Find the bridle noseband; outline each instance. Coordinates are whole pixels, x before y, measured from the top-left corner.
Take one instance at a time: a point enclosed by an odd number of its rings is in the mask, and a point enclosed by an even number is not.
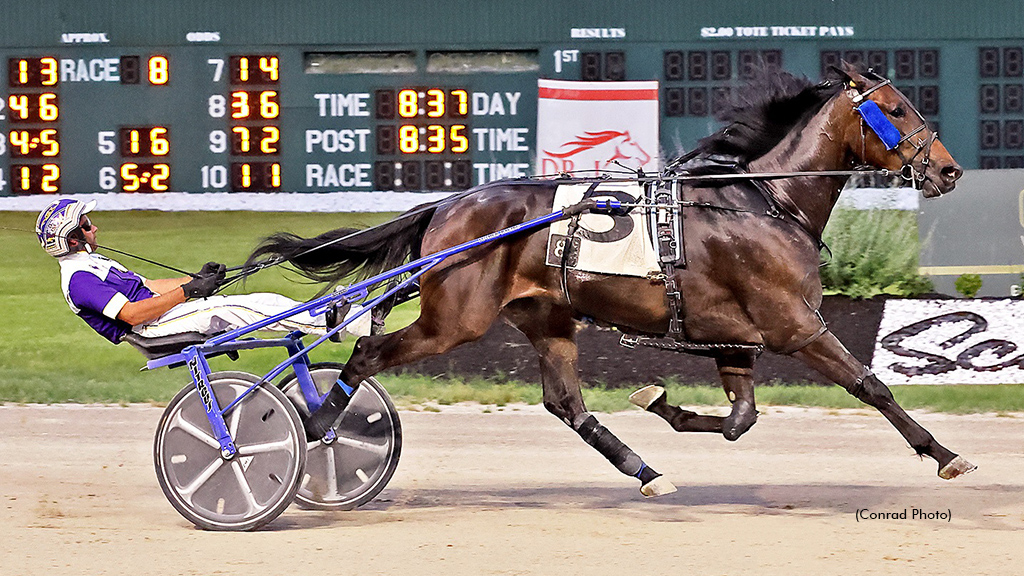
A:
[[[866,155],[866,138],[864,126],[868,126],[879,138],[888,150],[894,150],[902,162],[900,174],[903,179],[910,182],[915,189],[922,189],[930,161],[930,153],[933,142],[939,137],[933,131],[929,138],[916,141],[910,139],[927,128],[927,122],[923,116],[897,88],[891,86],[891,80],[886,79],[851,97],[856,112],[861,116],[862,158]],[[889,85],[921,121],[920,126],[905,135],[890,121],[875,102],[867,98],[872,92]],[[914,154],[908,158],[899,148],[905,142],[910,144],[915,150]],[[923,154],[920,171],[912,163]]]

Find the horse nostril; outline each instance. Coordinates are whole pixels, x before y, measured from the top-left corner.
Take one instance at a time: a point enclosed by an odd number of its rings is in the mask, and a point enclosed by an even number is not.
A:
[[[954,182],[962,176],[963,170],[957,164],[953,164],[943,168],[941,172],[943,179],[948,180],[946,181]]]

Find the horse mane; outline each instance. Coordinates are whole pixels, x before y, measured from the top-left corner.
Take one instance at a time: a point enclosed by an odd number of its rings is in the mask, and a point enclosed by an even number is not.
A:
[[[842,88],[842,84],[833,80],[816,84],[805,78],[774,68],[756,69],[753,78],[744,86],[733,91],[730,105],[717,115],[718,119],[727,123],[725,127],[713,134],[700,140],[696,149],[684,157],[719,155],[735,157],[740,164],[744,165],[762,156],[774,147],[791,131],[803,125],[815,114]]]

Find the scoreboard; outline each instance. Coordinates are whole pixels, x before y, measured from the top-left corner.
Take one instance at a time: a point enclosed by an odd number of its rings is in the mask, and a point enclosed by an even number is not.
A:
[[[1024,168],[1024,42],[1015,31],[1024,25],[1024,10],[1019,3],[996,0],[989,11],[970,11],[955,18],[924,17],[899,4],[797,1],[778,7],[746,0],[724,6],[691,7],[688,14],[668,0],[653,0],[641,14],[610,2],[597,2],[601,17],[561,9],[548,16],[549,3],[527,0],[515,6],[445,2],[429,7],[407,1],[292,4],[253,2],[242,15],[228,6],[207,6],[208,13],[186,13],[175,3],[131,3],[124,0],[41,1],[36,11],[24,6],[0,21],[0,64],[8,73],[0,85],[0,196],[36,194],[201,192],[456,191],[495,179],[535,173],[538,78],[603,82],[658,80],[661,152],[668,159],[719,127],[714,118],[757,66],[779,67],[815,79],[842,59],[862,63],[892,78],[940,133],[945,144],[966,168]],[[876,4],[902,26],[880,24],[865,7]],[[935,12],[956,3],[935,0]]]
[[[407,190],[460,190],[490,179],[528,174],[536,113],[536,51],[525,56],[527,72],[450,78],[432,84],[419,79],[397,82],[388,74],[394,66],[416,70],[412,53],[358,52],[313,53],[287,46],[248,51],[227,49],[132,47],[120,50],[78,46],[56,50],[8,52],[2,60],[8,71],[0,109],[0,193],[7,195],[89,192]],[[523,59],[523,52],[489,53],[456,55],[461,59]],[[357,70],[351,74],[321,71],[332,67]]]

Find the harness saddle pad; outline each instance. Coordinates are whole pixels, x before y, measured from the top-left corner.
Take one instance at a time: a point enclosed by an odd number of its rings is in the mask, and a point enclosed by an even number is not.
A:
[[[642,277],[660,273],[659,261],[653,246],[643,210],[635,208],[625,215],[614,215],[586,213],[581,216],[579,227],[564,258],[566,267],[575,270],[605,274]],[[577,203],[586,198],[611,199],[629,203],[643,202],[643,189],[638,183],[562,184],[556,190],[552,210],[559,210]],[[547,250],[546,265],[562,267],[570,220],[561,220],[550,225]]]

